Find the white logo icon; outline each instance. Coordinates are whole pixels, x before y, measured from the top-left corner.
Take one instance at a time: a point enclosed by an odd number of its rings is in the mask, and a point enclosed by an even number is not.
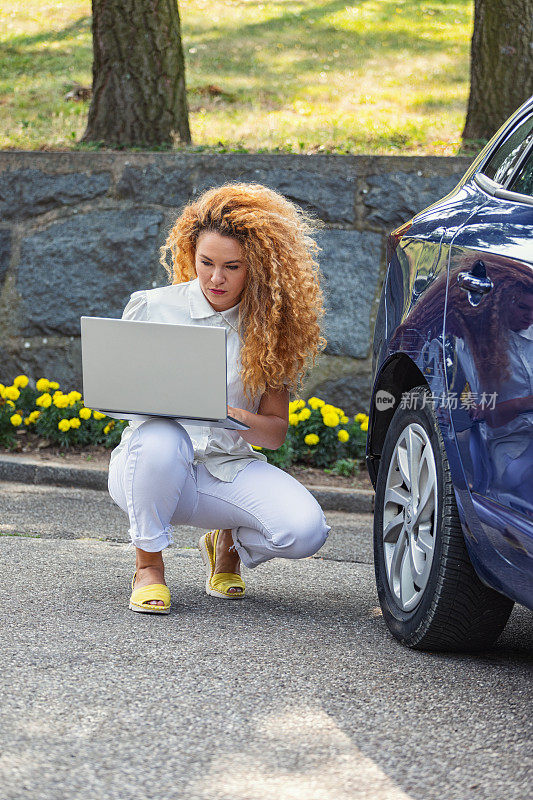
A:
[[[395,405],[396,401],[395,397],[390,393],[385,390],[378,390],[375,397],[375,406],[378,411],[385,411],[392,408]]]

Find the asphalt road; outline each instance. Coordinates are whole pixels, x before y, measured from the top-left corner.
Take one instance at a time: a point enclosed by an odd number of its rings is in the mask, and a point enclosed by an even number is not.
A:
[[[528,800],[532,784],[533,613],[517,606],[495,648],[479,655],[443,655],[409,651],[389,636],[379,612],[371,561],[371,516],[327,513],[332,530],[326,546],[315,558],[294,562],[277,560],[245,573],[248,596],[241,601],[218,601],[203,592],[204,572],[195,546],[200,530],[182,527],[164,556],[173,603],[170,616],[150,617],[127,610],[134,552],[127,545],[127,518],[104,491],[0,483],[2,698],[0,713],[0,798],[140,800],[428,800]]]

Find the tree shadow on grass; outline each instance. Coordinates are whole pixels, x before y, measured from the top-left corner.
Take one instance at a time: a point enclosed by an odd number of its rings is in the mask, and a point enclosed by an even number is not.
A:
[[[380,17],[372,20],[364,31],[356,31],[321,23],[330,15],[343,11],[346,7],[345,0],[334,0],[329,3],[304,9],[300,14],[286,12],[273,19],[241,25],[237,30],[221,30],[217,25],[185,26],[188,36],[200,49],[189,69],[194,81],[203,73],[207,75],[222,68],[224,74],[231,76],[257,74],[263,87],[278,85],[281,77],[285,87],[292,82],[302,84],[316,79],[312,76],[326,61],[334,66],[335,71],[360,71],[370,62],[390,64],[400,57],[444,55],[450,50],[450,42],[443,38],[424,38],[420,36],[420,2],[413,0],[402,5],[404,13],[400,16],[395,14],[397,3],[386,0],[380,3]],[[454,63],[464,58],[465,68],[462,80],[467,79],[468,43],[460,44],[454,43]],[[391,30],[389,22],[392,18],[398,21],[398,28]],[[283,56],[290,52],[294,55],[290,64]],[[365,5],[361,0],[354,7]]]
[[[15,89],[18,76],[65,75],[65,65],[67,60],[78,69],[91,69],[92,57],[91,38],[86,42],[69,43],[69,39],[91,30],[91,16],[84,16],[62,29],[43,32],[33,35],[20,35],[0,44],[0,60],[2,81],[8,90],[11,83]],[[47,44],[56,44],[62,42],[65,46],[50,50],[41,46]]]
[[[54,42],[59,42],[70,38],[74,35],[91,31],[92,16],[88,15],[79,18],[62,29],[45,31],[32,35],[28,35],[24,34],[10,38],[2,45],[2,49],[16,49],[20,47],[33,47],[40,44]]]

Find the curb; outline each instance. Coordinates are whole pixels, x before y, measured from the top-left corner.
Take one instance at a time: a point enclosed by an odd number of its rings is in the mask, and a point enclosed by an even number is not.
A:
[[[28,458],[5,455],[1,455],[0,460],[0,480],[42,485],[66,486],[102,490],[107,490],[107,471],[99,469],[87,469],[57,465],[46,465]]]
[[[6,455],[1,455],[0,460],[0,481],[7,481],[25,483],[37,485],[50,485],[84,488],[108,491],[108,472],[100,469],[87,469],[57,465],[44,465],[29,458],[24,458]],[[306,486],[309,492],[314,496],[324,511],[339,511],[351,513],[373,513],[374,492],[367,490],[355,490],[340,488],[313,486]]]

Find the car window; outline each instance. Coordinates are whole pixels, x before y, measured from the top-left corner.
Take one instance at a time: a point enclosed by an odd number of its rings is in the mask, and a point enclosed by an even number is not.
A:
[[[524,151],[533,141],[533,116],[531,116],[520,125],[503,143],[495,152],[481,171],[485,175],[501,185],[505,186],[506,181],[510,176],[520,156]]]
[[[533,150],[532,150],[518,175],[514,180],[512,184],[509,188],[513,191],[533,197]]]

